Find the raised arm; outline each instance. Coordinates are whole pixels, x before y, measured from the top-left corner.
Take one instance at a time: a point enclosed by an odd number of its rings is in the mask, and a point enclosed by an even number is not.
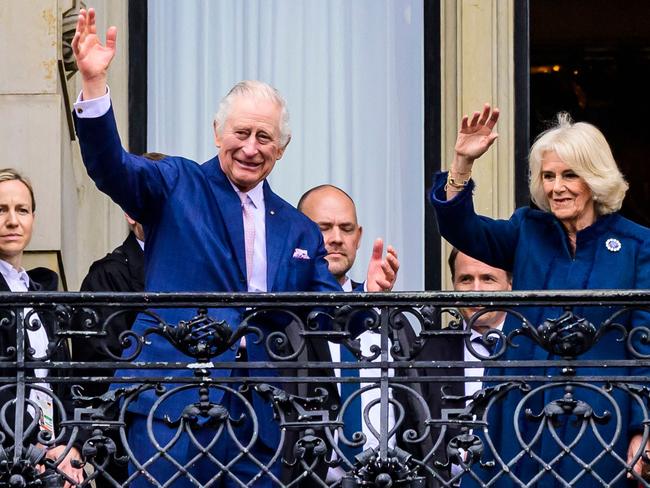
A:
[[[117,28],[113,26],[109,27],[106,33],[106,42],[103,46],[97,32],[95,10],[91,8],[87,10],[81,9],[78,18],[75,35],[72,42],[72,48],[82,80],[82,95],[84,100],[98,98],[106,94],[106,85],[108,69],[116,51]]]
[[[486,103],[483,108],[482,112],[474,112],[471,121],[467,115],[463,116],[456,143],[454,159],[450,168],[448,182],[446,186],[446,196],[447,200],[454,198],[466,185],[470,178],[474,161],[484,154],[498,137],[497,133],[493,131],[499,117],[499,109],[495,107],[492,111],[490,104]]]

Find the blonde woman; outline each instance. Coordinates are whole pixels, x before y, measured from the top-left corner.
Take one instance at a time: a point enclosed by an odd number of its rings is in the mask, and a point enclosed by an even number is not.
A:
[[[35,206],[34,192],[29,181],[14,169],[0,169],[0,292],[53,291],[57,289],[58,277],[53,271],[43,268],[25,271],[22,261],[24,250],[30,241],[34,224]],[[29,388],[26,394],[25,417],[25,427],[29,426],[38,407],[38,430],[48,432],[55,435],[58,433],[56,423],[57,419],[51,397],[38,388]],[[26,344],[32,351],[34,360],[47,357],[56,360],[69,360],[68,351],[58,349],[48,355],[48,344],[54,332],[50,322],[43,316],[38,325],[25,330]],[[82,481],[82,470],[72,467],[71,460],[80,458],[77,448],[73,447],[66,453],[66,446],[62,444],[47,450],[46,457],[56,461],[61,458],[57,468],[75,482]],[[48,389],[53,388],[59,399],[69,398],[70,385],[61,384],[50,385],[47,380],[48,370],[38,369],[29,374],[43,379],[35,385]],[[16,347],[16,330],[4,327],[0,329],[0,356],[8,356],[9,349]],[[15,390],[7,388],[0,390],[0,405],[15,400]],[[34,324],[38,315],[26,308],[23,313]],[[25,446],[31,442],[35,442],[36,431],[25,432],[32,435],[23,441]],[[12,436],[6,436],[2,447],[8,448],[13,441]],[[16,414],[12,411],[6,411],[9,423],[13,426],[13,419],[9,417]],[[1,376],[10,375],[15,376],[15,372],[4,370]],[[72,486],[66,480],[64,486]],[[27,360],[31,359],[28,353]]]
[[[482,111],[462,119],[450,172],[437,174],[431,196],[442,236],[463,252],[479,260],[513,273],[512,290],[609,289],[650,289],[650,230],[626,219],[618,213],[628,186],[619,170],[604,135],[590,123],[573,123],[566,114],[559,114],[556,125],[539,136],[530,150],[530,196],[539,209],[519,208],[509,220],[494,220],[474,213],[472,194],[475,186],[471,178],[474,161],[486,152],[498,135],[493,131],[500,113],[486,104]],[[509,474],[504,472],[492,486],[514,486],[512,475],[523,482],[546,487],[565,486],[582,487],[601,486],[601,479],[613,486],[625,486],[625,463],[635,464],[635,471],[640,472],[639,460],[644,408],[618,386],[607,392],[602,383],[590,383],[566,389],[564,385],[540,389],[526,400],[525,407],[542,419],[525,418],[524,412],[514,421],[515,409],[526,393],[518,389],[510,392],[495,404],[490,420],[489,434],[505,465],[516,459]],[[619,342],[620,332],[608,332],[577,359],[594,361],[595,367],[576,369],[575,377],[596,375],[627,376],[648,376],[648,368],[610,367],[605,371],[597,365],[609,360],[636,358],[624,340]],[[499,359],[518,360],[562,360],[527,338],[518,337]],[[489,374],[530,375],[571,379],[559,368],[491,368]],[[535,327],[547,320],[558,318],[565,312],[562,307],[542,306],[520,310]],[[607,307],[576,307],[572,312],[598,328],[615,310]],[[619,321],[630,331],[633,327],[650,324],[649,313],[636,312],[620,316]],[[539,434],[546,408],[558,407],[557,399],[568,410],[554,419],[557,423],[552,429],[548,424]],[[504,469],[497,459],[495,467],[474,468],[485,482]],[[521,326],[521,322],[510,316],[502,329],[506,335]],[[641,343],[639,334],[634,334],[631,346],[646,355],[648,347]],[[579,417],[582,406],[594,409],[591,417]],[[598,416],[604,419],[602,425],[593,426],[588,422]],[[471,486],[475,481],[466,476],[462,487]],[[560,444],[571,445],[570,455]],[[523,442],[516,440],[520,432]]]

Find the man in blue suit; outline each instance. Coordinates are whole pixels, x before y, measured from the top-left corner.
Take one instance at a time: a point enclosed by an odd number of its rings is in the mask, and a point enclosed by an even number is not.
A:
[[[285,101],[276,90],[263,82],[252,81],[239,82],[222,100],[213,124],[218,156],[201,165],[181,157],[168,157],[156,164],[125,152],[119,139],[106,83],[108,68],[115,53],[116,27],[109,27],[104,46],[97,37],[94,10],[81,10],[72,46],[82,80],[82,91],[75,106],[75,120],[86,171],[99,187],[145,228],[147,243],[145,250],[146,291],[232,291],[236,292],[319,291],[342,291],[328,270],[321,233],[311,221],[271,191],[265,179],[282,156],[291,138]],[[278,466],[273,457],[281,439],[269,405],[253,391],[244,396],[222,383],[209,383],[210,403],[226,407],[234,436],[214,418],[199,418],[185,408],[198,402],[197,388],[173,389],[161,397],[149,389],[128,405],[134,419],[129,426],[129,444],[139,463],[132,467],[133,479],[129,486],[149,486],[145,476],[150,475],[162,484],[170,480],[174,487],[210,483],[214,486],[235,486],[234,477],[246,482],[262,477],[254,486],[269,486]],[[379,239],[375,244],[366,280],[369,292],[391,289],[397,270],[397,257],[390,251],[383,260],[383,244]],[[152,335],[137,360],[187,362],[193,361],[160,337]],[[241,343],[238,354],[247,356],[249,361],[269,361],[263,344],[250,337]],[[243,309],[208,309],[208,315],[235,328],[243,321]],[[167,309],[155,311],[171,326],[197,315],[195,310]],[[174,371],[128,370],[123,375],[193,376],[189,368]],[[132,329],[140,334],[157,323],[148,316],[140,316]],[[266,334],[284,325],[269,319],[254,323]],[[235,361],[236,351],[228,349],[213,360],[224,363]],[[210,369],[213,378],[230,376],[230,369]],[[256,370],[252,376],[277,374],[273,370]],[[147,414],[151,417],[153,440],[147,432]],[[201,427],[192,427],[190,420]]]

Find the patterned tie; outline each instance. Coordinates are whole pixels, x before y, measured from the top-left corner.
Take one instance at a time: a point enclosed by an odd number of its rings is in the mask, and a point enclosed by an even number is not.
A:
[[[247,283],[250,284],[252,278],[253,268],[254,247],[255,237],[255,227],[253,211],[254,205],[252,201],[248,195],[244,193],[240,193],[239,195],[242,202],[242,212],[244,229],[245,245],[246,273],[247,271]]]
[[[344,428],[343,428],[346,438],[350,440],[355,432],[362,431],[362,408],[361,395],[357,395],[350,403],[343,416]],[[360,383],[341,383],[341,404],[351,397],[354,393],[359,391],[360,387]],[[354,456],[358,454],[362,451],[362,447],[352,447],[341,443],[340,447],[343,453],[350,462],[354,462]],[[354,354],[341,344],[341,362],[355,363],[358,361]],[[341,377],[355,377],[359,379],[359,369],[341,369]]]

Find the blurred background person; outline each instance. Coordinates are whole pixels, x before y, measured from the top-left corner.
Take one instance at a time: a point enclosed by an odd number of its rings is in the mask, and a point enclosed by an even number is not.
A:
[[[410,395],[406,398],[410,421],[405,423],[398,433],[398,445],[419,459],[424,459],[429,455],[440,435],[440,427],[428,424],[426,420],[452,418],[465,407],[465,400],[481,389],[482,385],[480,381],[467,382],[450,381],[446,382],[421,382],[408,385],[419,393],[428,405],[428,409],[423,409],[420,403]],[[491,329],[502,329],[507,313],[500,311],[486,312],[471,320],[474,315],[481,311],[481,307],[466,307],[459,309],[462,319],[461,329],[465,331],[471,322],[471,334],[469,339],[472,351],[467,347],[466,336],[447,334],[429,338],[413,359],[417,361],[443,362],[454,361],[476,362],[491,355],[496,350],[483,340]],[[510,291],[512,287],[512,279],[510,273],[477,260],[453,248],[449,255],[448,262],[454,291]],[[446,367],[419,368],[409,375],[417,380],[417,376],[466,378],[484,376],[484,367]],[[450,440],[461,432],[452,425],[448,425],[444,440],[436,451],[432,461],[447,462],[446,448]],[[403,435],[410,427],[419,434],[425,432],[427,425],[431,427],[430,436],[421,442],[409,443],[402,440]],[[427,478],[426,486],[430,488],[442,486],[424,469],[420,474]],[[453,467],[451,472],[447,472],[447,477],[457,472]],[[443,398],[443,393],[454,398]]]

